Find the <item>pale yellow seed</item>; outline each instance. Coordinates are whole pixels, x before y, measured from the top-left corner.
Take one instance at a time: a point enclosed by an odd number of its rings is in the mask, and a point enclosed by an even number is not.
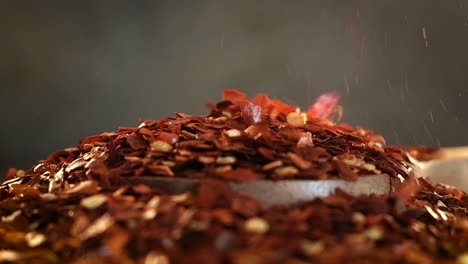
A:
[[[427,225],[422,222],[417,221],[412,224],[411,223],[411,227],[414,231],[419,232],[425,229]]]
[[[158,211],[157,209],[160,203],[160,198],[159,196],[155,196],[149,200],[146,205],[146,210],[142,213],[143,219],[148,220],[154,219],[157,215]]]
[[[58,196],[52,193],[44,193],[39,196],[44,200],[48,200],[50,201],[58,199]]]
[[[22,213],[21,210],[17,210],[15,211],[9,215],[7,216],[2,216],[1,219],[2,222],[11,222],[13,221]]]
[[[368,163],[365,163],[361,165],[361,168],[365,169],[369,171],[374,171],[376,170],[376,166],[372,164]]]
[[[46,236],[40,233],[34,232],[30,232],[25,235],[25,239],[29,247],[36,247],[40,245],[46,240]]]
[[[275,160],[277,161],[273,161],[264,165],[262,169],[265,171],[268,171],[276,168],[279,167],[283,166],[283,164],[282,160]]]
[[[292,126],[295,127],[303,126],[306,122],[306,115],[302,113],[292,112],[287,115],[287,123]]]
[[[142,218],[146,220],[150,220],[154,219],[157,215],[157,210],[153,208],[149,208],[151,209],[147,209],[143,212],[142,217]]]
[[[94,221],[84,232],[79,235],[80,240],[86,240],[90,238],[98,235],[105,232],[108,228],[112,226],[115,222],[114,218],[108,213],[106,213]]]
[[[251,218],[245,222],[245,229],[249,232],[262,234],[268,231],[269,229],[269,225],[267,221],[266,221],[262,218],[256,217],[252,217],[254,218]]]
[[[236,157],[232,156],[228,156],[224,157],[219,157],[216,159],[216,163],[221,165],[225,165],[234,164],[236,161]]]
[[[157,208],[159,206],[160,202],[160,197],[158,196],[154,196],[154,197],[150,199],[147,203],[146,207],[149,208]]]
[[[364,234],[369,240],[374,241],[381,239],[383,235],[381,230],[379,228],[375,227],[372,227],[368,229],[364,232]]]
[[[149,252],[145,259],[144,264],[169,264],[170,262],[167,256],[159,252],[155,251],[150,251],[152,252]]]
[[[2,250],[4,249],[0,250],[0,262],[12,262],[21,260],[23,256],[23,254],[19,252],[11,250]]]
[[[173,161],[162,161],[161,163],[166,166],[171,167],[173,167],[177,164]]]
[[[225,117],[230,118],[232,117],[232,114],[230,112],[224,111],[222,113]]]
[[[468,264],[468,252],[467,252],[465,253],[464,253],[460,255],[457,258],[457,262],[455,263],[460,264]]]
[[[357,223],[363,223],[366,219],[365,215],[359,212],[354,212],[352,216],[352,220]]]
[[[89,209],[91,210],[99,207],[107,201],[107,196],[106,196],[102,194],[97,194],[83,199],[81,200],[80,205],[87,209]]]
[[[155,140],[157,141],[152,142],[150,146],[151,147],[151,151],[156,152],[169,152],[173,150],[173,147],[168,143],[164,141],[160,140]]]
[[[315,241],[303,240],[301,244],[301,248],[304,254],[311,256],[315,255],[323,251],[325,247],[323,241]]]
[[[242,132],[239,130],[235,129],[232,129],[228,130],[224,132],[226,136],[231,137],[229,138],[238,137],[242,135]]]
[[[226,122],[228,118],[224,116],[221,116],[223,117],[219,117],[212,120],[217,123],[222,123]]]
[[[132,162],[139,162],[143,159],[142,158],[134,156],[127,156],[123,158],[126,160]]]
[[[171,197],[174,202],[182,202],[186,201],[190,197],[190,193],[180,193],[182,194],[174,195]]]
[[[274,175],[281,177],[290,177],[294,176],[299,173],[299,170],[296,168],[292,166],[285,166],[283,167],[279,167],[274,170]]]

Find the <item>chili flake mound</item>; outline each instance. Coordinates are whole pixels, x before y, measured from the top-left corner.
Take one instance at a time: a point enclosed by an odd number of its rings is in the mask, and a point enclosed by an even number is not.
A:
[[[208,115],[190,115],[182,113],[160,120],[144,120],[136,127],[122,127],[117,131],[88,137],[80,141],[78,145],[52,154],[27,170],[9,169],[6,180],[0,187],[0,262],[15,263],[308,263],[466,263],[468,249],[468,195],[458,189],[432,183],[412,176],[401,149],[386,146],[383,138],[369,130],[335,122],[333,115],[342,115],[338,105],[339,95],[335,93],[324,94],[304,113],[297,107],[259,94],[251,98],[236,90],[225,90],[221,102],[206,104],[210,111]],[[255,199],[232,191],[226,181],[254,181],[260,179],[282,180],[289,179],[340,179],[352,181],[370,174],[388,173],[397,192],[388,195],[355,197],[339,190],[332,196],[287,206],[265,207]],[[127,185],[122,179],[142,175],[153,176],[197,178],[201,180],[196,192],[169,193],[143,185]]]
[[[144,120],[136,127],[122,127],[117,131],[88,137],[80,141],[78,146],[54,153],[21,176],[21,183],[36,184],[42,189],[50,191],[62,188],[66,184],[74,184],[91,179],[99,181],[104,189],[120,182],[120,177],[129,177],[143,175],[153,175],[170,177],[211,178],[239,181],[248,181],[260,179],[323,179],[338,178],[348,180],[355,180],[361,175],[386,173],[393,177],[407,177],[408,171],[403,159],[401,149],[385,147],[382,137],[362,128],[354,128],[345,124],[336,124],[329,118],[337,106],[339,95],[335,93],[322,94],[307,112],[301,112],[298,107],[274,100],[262,93],[250,98],[236,90],[225,90],[222,96],[222,101],[206,105],[210,110],[209,115],[190,115],[179,112],[173,117],[156,120]],[[276,169],[264,170],[272,163],[282,163]]]

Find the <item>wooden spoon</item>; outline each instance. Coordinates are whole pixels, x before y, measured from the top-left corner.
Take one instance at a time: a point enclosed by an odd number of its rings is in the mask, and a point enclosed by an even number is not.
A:
[[[352,195],[383,195],[391,192],[390,177],[386,174],[378,175],[363,175],[356,181],[334,180],[283,180],[279,181],[267,180],[261,180],[250,182],[228,182],[232,189],[239,193],[248,195],[262,202],[267,206],[282,204],[290,204],[329,196],[333,194],[338,187]],[[414,164],[416,176],[429,178],[433,182],[456,186],[464,191],[468,191],[468,147],[455,147],[451,148],[442,148],[432,152],[433,158],[428,161],[420,161],[410,155],[410,159]],[[141,176],[129,179],[132,184],[142,183],[172,193],[177,193],[196,190],[200,181],[196,179],[166,177],[146,176]]]

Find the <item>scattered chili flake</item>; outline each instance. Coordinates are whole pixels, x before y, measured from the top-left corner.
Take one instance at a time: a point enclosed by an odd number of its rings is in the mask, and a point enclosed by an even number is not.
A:
[[[320,95],[316,102],[308,109],[307,114],[307,118],[310,119],[318,118],[319,119],[324,119],[328,118],[337,104],[339,100],[340,96],[338,93],[328,93]]]

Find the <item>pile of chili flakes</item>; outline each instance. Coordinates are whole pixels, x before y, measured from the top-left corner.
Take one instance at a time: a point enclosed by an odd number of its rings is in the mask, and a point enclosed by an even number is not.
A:
[[[0,187],[0,262],[37,263],[217,263],[375,263],[468,263],[468,195],[455,188],[430,183],[420,178],[416,196],[407,195],[415,191],[409,168],[400,149],[385,147],[382,138],[368,130],[335,123],[331,120],[338,98],[336,94],[324,94],[304,114],[291,106],[259,94],[251,100],[236,90],[226,90],[220,103],[208,105],[212,112],[206,116],[194,116],[178,113],[175,118],[168,118],[158,121],[142,121],[138,128],[121,128],[115,133],[107,133],[86,138],[75,147],[56,152],[27,171],[12,169],[8,172],[7,179]],[[352,181],[363,175],[382,173],[388,173],[395,182],[403,182],[395,193],[386,196],[352,197],[341,191],[332,196],[290,206],[266,208],[252,198],[238,194],[229,189],[225,181],[250,181],[258,179],[321,179],[338,178]],[[124,177],[137,177],[141,175],[200,178],[201,183],[197,191],[192,193],[169,194],[145,185],[128,185]]]

